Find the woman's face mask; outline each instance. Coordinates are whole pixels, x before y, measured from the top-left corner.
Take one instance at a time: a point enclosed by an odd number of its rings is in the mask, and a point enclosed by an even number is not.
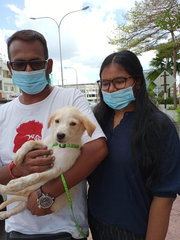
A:
[[[133,92],[132,87],[127,87],[129,88],[122,89],[111,93],[103,91],[102,92],[104,102],[110,107],[115,110],[121,110],[128,106],[131,102],[135,100],[135,98]]]
[[[44,90],[44,89],[48,84],[48,82],[46,76],[46,69],[43,69],[34,71],[29,72],[23,71],[18,71],[12,70],[12,77],[13,83],[17,86],[24,92],[31,95],[37,94]]]

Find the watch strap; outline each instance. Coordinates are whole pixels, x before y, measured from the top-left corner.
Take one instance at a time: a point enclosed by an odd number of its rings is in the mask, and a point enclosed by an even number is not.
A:
[[[42,188],[40,186],[40,188],[36,190],[37,198],[39,199],[42,195]]]

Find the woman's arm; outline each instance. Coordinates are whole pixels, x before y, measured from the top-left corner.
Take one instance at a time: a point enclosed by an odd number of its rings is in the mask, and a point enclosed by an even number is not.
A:
[[[176,199],[172,198],[166,198],[154,197],[150,208],[148,223],[147,231],[146,236],[146,240],[165,240],[168,228],[170,216],[170,214],[174,200]]]

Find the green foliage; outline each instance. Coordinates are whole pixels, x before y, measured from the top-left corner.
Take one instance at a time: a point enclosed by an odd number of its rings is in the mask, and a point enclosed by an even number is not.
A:
[[[166,104],[173,104],[173,98],[172,97],[168,97],[166,100]],[[165,102],[164,98],[158,98],[157,100],[158,104],[164,104]]]
[[[171,31],[176,31],[180,26],[180,12],[178,12],[178,8],[174,8],[171,6],[172,8],[167,9],[158,16],[156,21],[156,25],[160,27],[160,29],[164,30],[168,29],[171,33]]]
[[[176,109],[177,115],[177,122],[180,123],[180,107]]]
[[[178,4],[178,0],[146,0],[139,2],[135,2],[135,6],[124,16],[124,23],[117,28],[114,38],[109,38],[109,43],[117,45],[119,50],[124,49],[130,49],[136,53],[141,53],[145,51],[152,50],[156,49],[160,44],[159,40],[168,41],[165,39],[169,38],[168,42],[171,43],[177,42],[179,38],[175,38],[175,32],[179,30],[180,24],[180,8]]]
[[[169,109],[167,110],[176,110],[177,108],[173,106],[171,106],[167,108]]]

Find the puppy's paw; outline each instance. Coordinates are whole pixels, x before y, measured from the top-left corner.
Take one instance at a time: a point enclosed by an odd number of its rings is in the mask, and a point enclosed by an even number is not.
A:
[[[3,220],[8,218],[9,217],[7,213],[7,211],[4,211],[0,212],[0,220]]]

